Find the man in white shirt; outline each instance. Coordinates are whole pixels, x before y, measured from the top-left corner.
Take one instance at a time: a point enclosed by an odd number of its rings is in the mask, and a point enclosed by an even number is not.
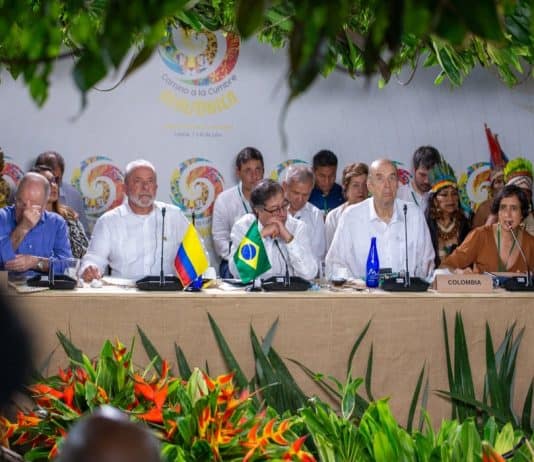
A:
[[[437,149],[431,146],[421,146],[414,152],[412,160],[412,179],[405,185],[400,185],[397,192],[397,198],[401,199],[405,201],[415,203],[421,210],[424,214],[428,205],[428,199],[431,186],[429,179],[429,172],[441,159],[440,154]]]
[[[165,213],[163,267],[164,274],[174,274],[174,259],[189,223],[179,208],[169,204],[155,201],[157,189],[157,176],[154,166],[146,160],[136,160],[126,165],[125,178],[125,191],[128,199],[123,204],[101,216],[95,225],[88,250],[81,263],[80,272],[84,281],[89,282],[95,279],[100,279],[109,264],[112,276],[133,279],[138,279],[144,276],[160,274],[163,217]]]
[[[212,235],[215,253],[221,258],[220,272],[220,276],[224,278],[231,278],[232,276],[228,269],[228,262],[230,251],[230,234],[233,226],[237,219],[246,214],[252,212],[252,208],[250,204],[250,198],[251,192],[264,175],[264,163],[262,154],[256,149],[252,147],[246,147],[239,152],[235,160],[236,170],[236,175],[239,179],[239,183],[233,187],[225,190],[218,196],[214,204],[212,220]]]
[[[261,275],[263,280],[272,276],[285,276],[287,267],[290,276],[298,276],[308,280],[312,279],[316,276],[318,268],[316,260],[313,256],[305,223],[288,215],[289,202],[285,199],[282,187],[276,182],[270,179],[266,179],[259,182],[251,194],[251,202],[254,212],[241,217],[234,225],[231,232],[231,239],[232,245],[229,260],[230,271],[234,274],[238,274],[233,257],[244,237],[254,221],[258,219],[258,228],[262,237],[266,252],[272,268]]]
[[[312,169],[308,167],[298,166],[292,166],[288,171],[283,186],[286,198],[289,202],[289,212],[291,216],[306,223],[313,254],[319,264],[324,259],[326,251],[326,247],[325,226],[322,212],[316,207],[308,202],[310,195],[315,183],[314,176]]]
[[[396,167],[390,160],[383,159],[372,162],[369,170],[368,187],[372,197],[346,209],[341,218],[326,258],[327,272],[328,277],[349,273],[354,278],[365,278],[366,264],[372,237],[376,236],[380,268],[391,268],[394,273],[405,270],[405,216],[408,230],[408,248],[409,270],[412,276],[427,278],[431,275],[434,267],[434,251],[429,232],[423,213],[416,205],[396,198],[398,184]],[[407,204],[407,212],[404,216],[403,206]]]

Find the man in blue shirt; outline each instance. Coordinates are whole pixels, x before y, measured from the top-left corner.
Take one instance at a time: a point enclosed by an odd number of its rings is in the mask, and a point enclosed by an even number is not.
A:
[[[41,175],[29,172],[25,174],[18,186],[15,196],[15,205],[0,209],[0,268],[16,273],[26,273],[29,277],[36,272],[48,272],[49,257],[55,258],[54,270],[60,270],[63,265],[61,260],[65,258],[72,258],[66,223],[62,217],[57,214],[45,211],[50,190],[50,186],[47,180]]]
[[[328,150],[321,150],[313,156],[313,170],[315,178],[315,185],[308,201],[323,212],[323,218],[325,218],[329,211],[337,207],[345,202],[341,186],[335,182],[336,178],[338,160],[336,155],[332,152]]]

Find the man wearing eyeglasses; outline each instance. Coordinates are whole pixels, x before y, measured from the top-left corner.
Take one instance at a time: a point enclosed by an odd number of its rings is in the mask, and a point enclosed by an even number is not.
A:
[[[49,257],[56,259],[59,266],[61,259],[72,257],[70,244],[68,236],[67,226],[63,218],[56,214],[46,211],[46,206],[50,191],[50,185],[42,175],[32,172],[25,174],[19,183],[15,196],[15,205],[6,207],[0,210],[0,268],[24,277],[33,275],[37,272],[48,272]]]
[[[274,276],[286,275],[286,268],[291,276],[297,276],[310,280],[316,276],[318,267],[317,262],[313,255],[307,230],[304,222],[293,217],[288,214],[289,201],[285,198],[282,186],[271,179],[264,179],[258,183],[251,193],[250,198],[253,212],[242,217],[233,225],[231,233],[231,252],[229,260],[231,274],[239,274],[235,265],[233,257],[245,235],[254,221],[258,219],[258,227],[272,268],[262,275],[262,279]]]
[[[314,186],[314,174],[311,168],[302,166],[292,166],[288,170],[283,186],[286,198],[289,202],[289,212],[293,217],[306,223],[312,251],[318,263],[324,259],[326,251],[326,239],[325,226],[323,214],[319,209],[308,201],[312,190]]]
[[[394,273],[405,270],[405,250],[407,246],[410,276],[426,278],[430,276],[434,268],[434,251],[429,231],[423,213],[416,204],[395,198],[398,186],[397,170],[393,162],[387,159],[379,159],[371,164],[367,181],[368,189],[372,196],[364,201],[351,206],[342,215],[326,258],[326,268],[328,277],[335,278],[339,273],[348,274],[354,278],[365,278],[366,264],[372,237],[376,237],[380,268],[390,268]],[[405,238],[405,219],[407,230],[407,244]],[[406,204],[406,213],[403,212]]]

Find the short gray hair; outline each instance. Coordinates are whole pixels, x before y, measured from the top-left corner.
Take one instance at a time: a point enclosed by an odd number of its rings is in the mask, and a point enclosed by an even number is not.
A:
[[[15,195],[16,198],[18,198],[23,188],[29,183],[42,183],[45,195],[45,202],[47,202],[50,195],[50,185],[47,179],[42,175],[38,173],[34,172],[26,172],[18,184]]]
[[[131,172],[137,168],[142,167],[146,167],[152,170],[157,179],[157,173],[155,168],[153,164],[150,162],[146,160],[142,159],[139,159],[132,161],[127,164],[125,170],[124,181],[126,182]]]
[[[306,166],[295,166],[293,165],[288,168],[285,178],[285,181],[288,185],[294,183],[310,183],[313,185],[315,181],[315,177],[313,171],[310,167]]]

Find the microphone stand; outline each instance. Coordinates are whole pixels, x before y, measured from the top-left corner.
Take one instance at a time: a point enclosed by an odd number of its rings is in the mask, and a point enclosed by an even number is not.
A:
[[[404,222],[405,246],[405,274],[404,278],[400,277],[394,277],[383,280],[381,287],[384,291],[399,292],[423,292],[427,290],[429,286],[427,282],[418,277],[411,278],[409,270],[408,247],[407,218],[407,204],[403,204]]]
[[[523,284],[523,277],[512,277],[507,280],[504,284],[505,289],[509,291],[534,291],[534,287],[532,279],[532,274],[525,254],[522,248],[516,235],[511,227],[509,228],[515,243],[518,247],[518,249],[526,267],[526,278]]]
[[[166,208],[162,206],[161,212],[162,220],[161,243],[160,270],[159,276],[146,276],[136,281],[136,286],[139,290],[152,291],[175,291],[182,290],[183,286],[180,281],[176,276],[165,276],[163,267],[164,265],[164,247],[165,235],[164,237]]]
[[[262,288],[266,291],[306,291],[311,287],[311,283],[303,278],[296,276],[290,276],[289,269],[289,264],[287,259],[281,249],[278,240],[275,238],[274,243],[278,250],[285,264],[285,275],[282,282],[280,276],[274,276],[267,279],[262,282]]]
[[[404,284],[405,288],[409,288],[411,283],[410,280],[410,276],[408,260],[408,248],[407,219],[407,204],[404,204],[403,209],[404,217],[404,221],[405,243],[405,282]]]

